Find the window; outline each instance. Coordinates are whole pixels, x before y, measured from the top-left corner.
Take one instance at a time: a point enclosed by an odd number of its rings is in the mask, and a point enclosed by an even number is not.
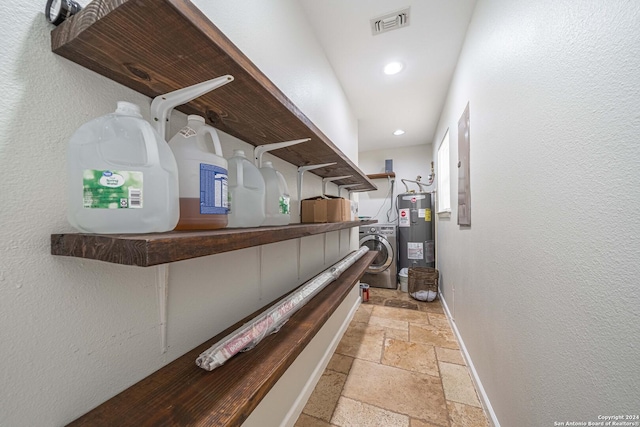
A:
[[[437,160],[437,166],[438,170],[437,175],[437,213],[451,213],[450,186],[450,168],[449,145],[449,132],[448,128],[438,149]]]

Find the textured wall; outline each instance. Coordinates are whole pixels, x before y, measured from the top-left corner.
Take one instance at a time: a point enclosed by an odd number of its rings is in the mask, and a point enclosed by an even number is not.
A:
[[[438,252],[444,295],[499,420],[502,426],[549,426],[555,421],[596,421],[598,415],[638,413],[640,366],[638,355],[640,247],[640,184],[638,138],[640,130],[640,3],[631,1],[569,1],[478,0],[434,142],[434,152],[447,128],[451,130],[452,217],[439,220]],[[468,101],[470,105],[471,129],[471,229],[460,229],[456,224],[457,164],[457,123]]]
[[[66,221],[65,153],[69,137],[82,123],[113,111],[118,99],[138,103],[148,116],[149,99],[49,52],[51,28],[43,16],[43,2],[0,3],[0,167],[4,175],[0,214],[0,426],[51,426],[65,424],[174,359],[296,285],[296,241],[268,245],[263,252],[262,283],[259,279],[259,249],[254,248],[178,263],[171,265],[168,316],[168,353],[161,356],[154,269],[119,266],[99,262],[50,256],[49,234],[73,231]],[[297,64],[280,49],[257,54],[256,62],[302,110],[329,134],[357,161],[356,124],[343,102],[339,113],[312,93],[298,88],[321,85],[336,94],[340,87],[327,75],[288,74]],[[227,19],[256,21],[258,13],[265,26],[249,34],[243,33],[242,44],[247,45],[271,34],[297,41],[310,60],[322,62],[324,57],[303,24],[289,25],[299,19],[295,1],[269,2],[281,12],[267,17],[262,10],[244,10],[242,15],[213,16],[215,23]],[[302,239],[302,281],[323,267],[322,235]],[[337,232],[327,235],[327,265],[348,251],[349,231],[343,231],[340,240]],[[278,160],[274,164],[283,171],[295,195],[295,168]],[[320,179],[307,175],[304,197],[321,190]],[[247,144],[221,134],[225,155],[230,155],[232,148]],[[172,128],[175,133],[186,121],[182,114],[175,113]],[[344,126],[338,128],[327,118],[341,115]],[[238,34],[228,34],[233,41]]]
[[[359,215],[373,217],[382,223],[397,219],[397,212],[394,207],[387,216],[390,206],[390,200],[395,204],[395,198],[397,194],[405,192],[405,188],[400,179],[415,180],[419,174],[422,182],[427,182],[433,156],[431,144],[380,150],[363,151],[359,153],[360,167],[366,174],[384,173],[386,159],[393,159],[393,169],[396,175],[393,195],[389,200],[390,186],[389,180],[376,178],[375,183],[378,187],[377,191],[363,193],[359,194]],[[408,183],[409,190],[418,190],[418,186],[412,183]]]

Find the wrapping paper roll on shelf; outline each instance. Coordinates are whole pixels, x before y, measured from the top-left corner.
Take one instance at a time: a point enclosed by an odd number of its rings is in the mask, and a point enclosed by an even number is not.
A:
[[[270,334],[277,332],[288,319],[330,283],[334,281],[369,250],[367,247],[361,247],[344,258],[306,283],[299,289],[251,321],[247,323],[202,353],[196,360],[196,364],[203,369],[210,371],[220,366],[236,354],[242,351],[247,351],[253,348],[263,339]]]

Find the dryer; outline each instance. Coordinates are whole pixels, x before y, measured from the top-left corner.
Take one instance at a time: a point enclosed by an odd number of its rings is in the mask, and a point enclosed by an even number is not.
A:
[[[373,287],[393,289],[397,289],[397,226],[394,224],[374,224],[359,227],[360,246],[367,246],[370,250],[379,252],[378,256],[376,257],[363,276],[361,282],[366,283]]]

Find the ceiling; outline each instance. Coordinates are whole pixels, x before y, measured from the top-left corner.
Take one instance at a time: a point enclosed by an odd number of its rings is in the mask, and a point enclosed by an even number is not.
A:
[[[358,122],[359,136],[359,151],[363,151],[431,143],[476,0],[299,0],[348,98]],[[408,26],[372,36],[370,19],[411,6]],[[405,66],[397,75],[384,75],[383,67],[390,61],[401,61]],[[397,136],[392,135],[396,129],[403,129],[405,134]]]

